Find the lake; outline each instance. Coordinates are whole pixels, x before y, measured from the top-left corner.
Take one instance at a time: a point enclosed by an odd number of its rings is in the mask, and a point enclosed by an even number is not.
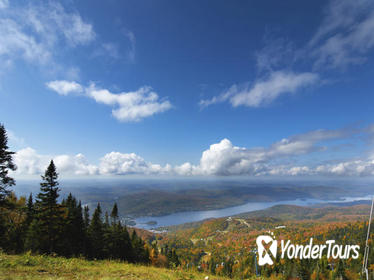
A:
[[[210,218],[218,218],[230,216],[253,211],[262,210],[277,205],[282,205],[309,206],[322,203],[344,203],[362,200],[371,200],[371,196],[367,196],[363,197],[345,197],[340,200],[330,201],[311,199],[299,199],[287,201],[267,202],[250,202],[239,206],[231,207],[215,210],[180,212],[163,216],[155,217],[141,217],[134,219],[136,223],[136,227],[146,229],[153,229],[159,227],[169,226],[192,222],[196,222]],[[158,222],[156,224],[151,222]]]

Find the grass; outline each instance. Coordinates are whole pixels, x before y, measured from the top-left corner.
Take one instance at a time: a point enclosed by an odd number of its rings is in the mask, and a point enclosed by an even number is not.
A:
[[[45,256],[27,254],[19,255],[7,255],[0,252],[0,280],[21,279],[70,279],[103,279],[107,280],[112,279],[126,279],[130,280],[135,279],[166,280],[191,280],[204,279],[208,276],[209,280],[228,279],[215,276],[194,272],[175,270],[130,264],[122,262],[106,260],[94,261],[90,261],[78,258],[69,258]]]

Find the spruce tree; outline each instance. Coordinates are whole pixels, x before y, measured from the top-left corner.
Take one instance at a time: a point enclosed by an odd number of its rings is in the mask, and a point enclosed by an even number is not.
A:
[[[27,203],[26,214],[25,225],[26,223],[26,228],[28,228],[32,221],[34,217],[34,206],[32,193],[30,193]]]
[[[148,263],[149,261],[149,252],[147,248],[145,248],[145,244],[143,240],[137,235],[135,229],[134,229],[131,236],[131,240],[133,252],[132,253],[133,261],[136,262]]]
[[[89,226],[90,222],[89,209],[90,208],[86,205],[85,207],[84,205],[84,221],[85,229],[87,230]]]
[[[104,219],[105,223],[104,224],[105,228],[109,228],[110,225],[109,220],[109,216],[107,210],[105,213],[105,221]]]
[[[9,151],[8,142],[8,138],[7,133],[3,125],[0,123],[0,207],[4,206],[6,201],[6,197],[9,195],[10,191],[8,188],[15,185],[15,180],[8,175],[9,171],[16,171],[16,166],[13,162],[13,158],[14,152]]]
[[[111,213],[110,217],[111,215],[111,218],[112,224],[117,222],[118,218],[118,210],[117,203],[114,203]]]
[[[83,247],[83,253],[85,256],[89,256],[90,252],[90,242],[88,236],[88,230],[90,223],[89,208],[87,205],[83,207],[83,224],[84,228]]]
[[[37,218],[41,233],[40,240],[40,246],[39,251],[43,253],[50,253],[58,251],[59,243],[61,239],[63,218],[63,209],[57,202],[59,195],[58,180],[58,175],[53,161],[52,159],[42,178],[42,182],[40,185],[40,192],[37,196]]]
[[[85,228],[82,210],[80,201],[79,204],[74,196],[70,193],[67,198],[62,204],[65,208],[65,213],[66,217],[64,223],[64,233],[63,237],[64,241],[63,251],[63,255],[68,256],[78,256],[82,253],[84,248]]]
[[[12,205],[7,198],[11,194],[9,187],[15,185],[15,180],[8,175],[8,172],[16,170],[16,167],[13,161],[12,155],[13,157],[14,152],[9,151],[8,142],[7,132],[2,124],[0,124],[0,248],[4,248],[7,247],[7,242],[5,236],[8,227],[7,222],[8,209]]]
[[[88,233],[90,245],[90,250],[89,255],[91,258],[95,258],[99,259],[103,258],[103,253],[104,227],[101,216],[102,213],[100,204],[99,202],[93,214],[90,224],[88,228]]]

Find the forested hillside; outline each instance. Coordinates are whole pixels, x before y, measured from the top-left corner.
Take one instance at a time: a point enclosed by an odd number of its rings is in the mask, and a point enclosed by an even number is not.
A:
[[[339,260],[324,256],[320,259],[313,260],[277,259],[272,266],[257,267],[258,273],[261,277],[272,277],[272,279],[361,279],[362,255],[366,237],[367,223],[361,220],[367,220],[370,208],[367,204],[347,207],[339,207],[314,208],[287,206],[276,206],[270,209],[231,217],[209,220],[204,222],[178,226],[169,228],[170,232],[160,237],[158,241],[163,246],[168,246],[176,248],[176,252],[180,259],[181,264],[184,268],[195,266],[198,270],[224,276],[241,279],[251,277],[256,274],[256,239],[258,235],[266,234],[270,231],[274,233],[276,240],[290,240],[296,244],[307,244],[312,237],[315,244],[322,244],[327,240],[335,240],[340,244],[360,244],[360,255],[358,259]],[[374,263],[374,248],[370,242],[369,273],[373,273],[374,265],[370,265],[370,263]]]

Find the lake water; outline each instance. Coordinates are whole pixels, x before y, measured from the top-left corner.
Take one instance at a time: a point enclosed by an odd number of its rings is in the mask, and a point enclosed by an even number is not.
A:
[[[314,204],[325,203],[343,203],[356,201],[361,200],[371,200],[371,196],[364,197],[346,197],[341,200],[337,201],[328,201],[313,199],[307,199],[301,200],[299,199],[287,201],[267,202],[251,202],[238,206],[226,208],[215,210],[199,211],[195,211],[181,212],[163,216],[155,217],[140,217],[135,219],[136,227],[147,229],[151,229],[159,227],[176,225],[186,223],[199,221],[210,218],[218,218],[230,216],[253,211],[261,210],[277,205],[288,204],[286,205],[305,206],[309,206]],[[151,225],[147,223],[152,221],[158,222],[157,223]]]

